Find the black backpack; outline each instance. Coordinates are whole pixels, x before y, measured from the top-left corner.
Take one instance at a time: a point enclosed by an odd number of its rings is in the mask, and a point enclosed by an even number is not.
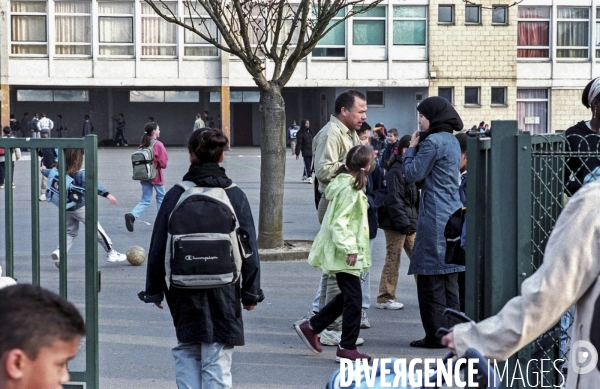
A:
[[[184,181],[177,184],[185,190],[169,217],[168,230],[170,237],[170,254],[166,258],[167,276],[172,287],[191,289],[208,289],[233,284],[239,279],[243,259],[252,254],[249,242],[249,234],[240,227],[234,210],[224,189],[211,187],[197,187],[194,182]]]
[[[448,264],[461,265],[465,265],[466,257],[465,249],[461,245],[461,239],[463,226],[466,218],[466,207],[461,207],[451,215],[445,227],[444,234],[446,241],[445,263]]]

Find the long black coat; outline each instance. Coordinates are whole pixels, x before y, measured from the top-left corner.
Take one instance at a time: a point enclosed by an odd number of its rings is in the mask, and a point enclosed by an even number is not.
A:
[[[260,285],[260,267],[255,229],[251,211],[247,198],[243,191],[237,187],[230,188],[226,192],[235,211],[241,228],[245,229],[249,234],[253,254],[243,260],[241,272],[241,282],[235,284],[213,289],[191,290],[176,288],[168,289],[165,280],[165,258],[168,241],[168,219],[184,190],[180,186],[175,186],[167,192],[155,221],[148,256],[146,290],[138,295],[145,303],[161,302],[165,295],[172,315],[178,341],[184,343],[211,343],[218,342],[233,346],[245,345],[240,300],[245,305],[255,305],[264,298]],[[198,186],[227,188],[232,182],[225,174],[225,170],[214,164],[192,164],[184,180],[194,181]]]
[[[297,138],[297,142],[295,150],[295,154],[298,156],[301,152],[303,157],[312,157],[312,142],[314,135],[311,130],[306,128],[307,127],[302,127],[296,134]]]
[[[419,201],[419,193],[415,184],[406,184],[404,177],[404,170],[402,161],[399,157],[388,170],[385,178],[388,192],[385,200],[383,204],[378,210],[379,228],[390,230],[398,231],[404,234],[415,232],[417,228]]]

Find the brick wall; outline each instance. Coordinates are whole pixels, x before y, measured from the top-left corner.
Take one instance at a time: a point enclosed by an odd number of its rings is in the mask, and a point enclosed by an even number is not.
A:
[[[436,72],[436,77],[430,81],[429,96],[438,95],[438,87],[454,87],[454,105],[461,116],[467,129],[483,120],[488,123],[492,120],[501,119],[516,120],[516,79],[517,7],[508,7],[508,25],[492,25],[492,9],[481,8],[481,25],[465,25],[465,3],[461,0],[431,0],[429,8],[429,46],[430,72]],[[438,5],[454,5],[454,23],[450,25],[438,23]],[[491,87],[507,87],[507,106],[491,106]],[[465,105],[464,87],[480,87],[480,106]],[[484,7],[512,4],[513,0],[481,0],[476,2]]]
[[[591,110],[585,107],[581,102],[581,97],[583,89],[571,89],[567,90],[555,89],[551,93],[551,126],[553,132],[558,131],[565,130],[582,120],[590,120],[592,116]]]

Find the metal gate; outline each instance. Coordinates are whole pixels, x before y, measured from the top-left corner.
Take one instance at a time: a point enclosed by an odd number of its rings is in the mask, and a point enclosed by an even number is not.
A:
[[[28,148],[31,153],[30,171],[31,175],[30,199],[31,209],[31,282],[36,285],[40,285],[40,219],[39,200],[40,165],[37,155],[39,149],[46,148],[58,149],[58,160],[60,180],[59,186],[64,188],[66,171],[64,150],[71,148],[84,149],[84,160],[86,171],[86,193],[97,193],[97,136],[89,135],[83,138],[44,139],[16,138],[0,138],[0,147],[5,147],[5,163],[6,177],[4,209],[5,233],[5,271],[7,276],[14,276],[15,268],[25,264],[21,262],[15,263],[14,215],[14,206],[15,194],[11,184],[13,180],[13,172],[11,156],[15,148]],[[70,372],[71,381],[63,387],[72,389],[79,388],[95,389],[99,388],[98,327],[98,296],[100,285],[100,275],[98,271],[98,241],[96,228],[85,228],[85,310],[84,315],[87,331],[84,344],[85,352],[85,370]],[[66,194],[61,192],[58,220],[60,255],[59,278],[59,292],[61,296],[68,299],[67,290],[68,283],[67,270],[68,257],[66,251]],[[97,195],[85,197],[85,226],[97,226],[98,220]]]
[[[539,268],[543,260],[545,246],[570,193],[566,183],[577,183],[577,171],[573,171],[567,162],[571,159],[581,159],[587,171],[600,164],[600,152],[589,151],[591,143],[597,143],[600,139],[597,135],[590,135],[586,138],[578,138],[578,144],[585,144],[582,151],[571,151],[564,133],[532,135],[518,131],[516,121],[493,121],[492,126],[492,136],[485,138],[472,137],[468,139],[467,154],[468,159],[467,218],[466,313],[478,322],[497,313],[507,301],[520,293],[521,283]],[[568,333],[572,320],[571,312],[567,312],[560,323],[519,352],[517,356],[508,360],[509,372],[513,371],[518,359],[521,366],[533,359],[528,372],[532,382],[537,382],[541,388],[561,384],[562,377],[554,370],[540,364],[540,359],[567,359],[569,355],[568,344]]]

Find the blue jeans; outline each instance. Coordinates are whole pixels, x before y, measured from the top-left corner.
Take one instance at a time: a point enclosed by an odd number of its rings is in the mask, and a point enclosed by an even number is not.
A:
[[[221,343],[180,343],[171,350],[175,360],[176,381],[178,389],[227,389],[232,387],[231,362],[232,362],[233,346],[228,346]]]
[[[142,188],[142,198],[140,201],[133,209],[130,213],[137,219],[149,206],[152,198],[153,188],[156,190],[156,194],[157,210],[160,209],[165,193],[164,185],[154,185],[149,181],[140,181]]]

